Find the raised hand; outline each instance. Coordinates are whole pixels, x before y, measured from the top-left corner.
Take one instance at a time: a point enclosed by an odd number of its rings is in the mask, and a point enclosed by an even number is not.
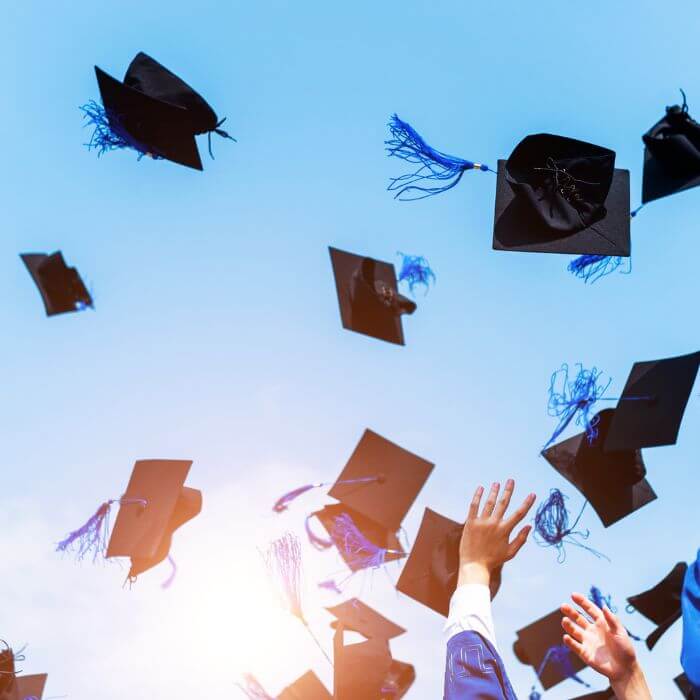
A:
[[[483,486],[477,489],[470,505],[460,544],[460,563],[459,584],[476,582],[488,585],[492,582],[500,581],[500,571],[504,563],[513,558],[524,545],[531,530],[530,526],[523,527],[511,541],[510,537],[514,529],[525,517],[535,501],[535,494],[530,494],[516,511],[506,518],[506,514],[515,486],[513,479],[508,479],[499,501],[500,484],[494,482],[480,514],[479,509],[484,491]]]
[[[601,609],[580,593],[572,593],[572,599],[588,616],[583,615],[581,611],[567,603],[560,607],[563,614],[562,625],[566,633],[563,637],[564,644],[592,668],[608,678],[619,700],[650,700],[651,696],[642,672],[637,661],[635,650],[626,630],[615,615],[605,606]]]

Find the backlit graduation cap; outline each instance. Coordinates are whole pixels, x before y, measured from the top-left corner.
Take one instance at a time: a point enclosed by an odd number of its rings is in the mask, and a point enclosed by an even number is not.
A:
[[[674,678],[674,682],[685,699],[690,700],[694,700],[693,690],[691,685],[686,675],[682,674]]]
[[[642,204],[697,186],[700,182],[700,124],[690,117],[685,94],[681,89],[683,104],[666,107],[666,114],[641,137],[645,145],[642,196]]]
[[[42,700],[45,687],[48,678],[47,674],[35,674],[37,675],[18,676],[16,679],[16,691],[13,700]]]
[[[14,700],[14,695],[16,688],[16,680],[15,657],[13,650],[4,641],[0,640],[0,700]]]
[[[583,432],[546,449],[542,454],[553,467],[582,493],[598,514],[606,528],[656,499],[656,495],[646,478],[646,470],[640,450],[608,452],[603,451],[610,424],[617,409],[604,409],[595,417],[596,435],[591,443],[587,434]]]
[[[197,92],[181,79],[145,53],[139,52],[129,66],[122,83],[95,66],[95,70],[102,100],[103,108],[93,102],[83,107],[86,118],[96,128],[88,147],[98,149],[100,155],[107,151],[120,148],[132,148],[140,154],[169,160],[202,171],[202,164],[194,135],[216,133],[226,138],[232,138],[220,128],[224,120],[219,120],[213,109]]]
[[[193,461],[189,460],[139,460],[135,464],[126,492],[120,499],[106,501],[82,527],[68,535],[57,547],[57,551],[74,551],[79,560],[90,554],[95,559],[102,555],[108,532],[108,516],[113,505],[119,503],[120,509],[107,548],[106,557],[128,557],[132,560],[128,578],[133,581],[137,576],[160,563],[168,556],[174,532],[201,512],[202,496],[200,491],[183,486]]]
[[[340,624],[346,630],[358,633],[369,639],[380,639],[389,640],[405,633],[405,629],[392,622],[357,598],[353,598],[336,606],[325,608],[337,619],[331,624],[334,629]]]
[[[398,292],[396,273],[393,264],[353,254],[330,247],[330,252],[343,328],[396,344],[405,345],[401,318],[402,314],[411,314],[417,309],[416,304]]]
[[[563,644],[562,615],[560,610],[556,610],[517,632],[517,639],[513,646],[514,653],[521,663],[532,666],[538,676],[542,686],[546,690],[569,678],[587,686],[576,674],[588,666]]]
[[[331,695],[323,684],[313,671],[308,671],[291,685],[286,687],[277,697],[276,700],[333,700]]]
[[[628,598],[628,610],[634,609],[656,624],[657,628],[646,638],[646,645],[651,651],[662,635],[681,617],[681,597],[687,566],[686,562],[678,562],[668,575],[652,588],[639,594]]]
[[[415,542],[396,586],[399,591],[446,617],[448,615],[450,599],[456,588],[459,564],[459,543],[463,526],[456,522],[439,514],[426,507]]]
[[[700,365],[700,351],[687,355],[654,361],[638,362],[633,366],[610,425],[603,449],[609,452],[675,444],[677,439],[684,412]]]
[[[20,256],[36,285],[41,295],[48,316],[83,310],[93,306],[93,301],[83,282],[75,268],[67,266],[61,252],[57,251],[51,255],[35,253],[20,254]]]
[[[402,698],[415,680],[415,671],[412,665],[392,659],[388,641],[377,638],[360,643],[345,645],[344,640],[344,630],[342,624],[338,624],[334,638],[334,700],[390,700]]]

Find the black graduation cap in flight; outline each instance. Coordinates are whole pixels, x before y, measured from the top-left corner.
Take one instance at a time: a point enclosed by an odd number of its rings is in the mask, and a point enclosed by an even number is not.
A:
[[[692,188],[700,184],[700,124],[690,117],[685,94],[682,90],[683,104],[666,107],[665,115],[642,136],[645,145],[642,193],[642,204]]]
[[[415,303],[398,292],[396,273],[393,264],[353,254],[330,247],[330,252],[342,322],[344,328],[395,344],[404,345],[404,337],[401,317],[405,314],[412,314],[417,308]]]
[[[683,416],[700,366],[700,351],[686,355],[659,360],[634,363],[611,422],[604,444],[604,451],[610,452],[676,444]]]
[[[62,252],[58,251],[52,254],[28,253],[19,255],[40,292],[46,311],[47,317],[65,313],[79,311],[92,306],[93,301],[83,282],[75,268],[66,266]]]
[[[592,443],[585,431],[550,447],[542,454],[554,468],[558,472],[578,489],[597,512],[604,526],[608,527],[656,499],[656,495],[646,478],[646,470],[640,449],[608,452],[603,449],[610,426],[618,409],[606,409],[597,414],[596,435]]]
[[[638,611],[658,626],[646,639],[646,645],[651,651],[661,637],[682,615],[681,606],[681,595],[687,567],[686,562],[678,562],[665,578],[649,590],[628,598],[628,607]]]
[[[334,629],[340,624],[345,630],[355,632],[360,634],[368,639],[380,639],[389,640],[405,633],[405,629],[397,625],[357,598],[353,598],[336,606],[325,608],[337,619],[331,624]]]
[[[15,657],[13,651],[6,642],[0,640],[0,700],[14,700],[14,695],[16,687],[16,680]]]
[[[674,678],[674,682],[680,692],[686,700],[694,700],[692,687],[686,675],[684,673]]]
[[[168,556],[174,532],[201,512],[202,496],[201,491],[183,486],[193,461],[189,460],[140,460],[135,463],[130,482],[121,501],[135,505],[121,507],[114,526],[106,553],[107,557],[130,557],[132,563],[128,578],[133,579],[161,562]]]
[[[615,168],[615,151],[574,139],[556,135],[541,133],[527,136],[515,148],[508,159],[498,161],[498,168],[493,243],[494,250],[627,257],[631,252],[629,171]]]
[[[220,128],[224,120],[219,120],[215,112],[202,96],[180,78],[145,53],[139,52],[129,66],[122,83],[96,66],[95,70],[104,109],[103,114],[92,104],[82,109],[97,128],[90,145],[103,152],[115,148],[132,147],[140,153],[166,159],[202,171],[202,164],[195,139],[195,135],[216,133],[226,138],[232,138]]]
[[[47,674],[36,674],[34,675],[20,676],[16,677],[16,685],[15,695],[12,700],[42,700],[48,676]]]
[[[276,700],[333,700],[331,695],[323,684],[313,671],[307,671],[306,673],[289,686],[288,686],[277,696]]]
[[[569,678],[574,678],[575,674],[588,666],[575,654],[563,645],[562,613],[558,609],[550,613],[517,632],[517,639],[513,646],[514,653],[521,663],[532,666],[538,676],[542,686],[546,690]]]

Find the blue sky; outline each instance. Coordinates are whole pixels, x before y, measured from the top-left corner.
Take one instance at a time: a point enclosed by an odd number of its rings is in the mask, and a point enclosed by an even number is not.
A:
[[[549,130],[616,149],[618,167],[630,168],[634,207],[640,199],[643,133],[685,89],[692,114],[700,110],[695,54],[698,20],[695,4],[619,3],[434,3],[208,2],[190,4],[124,0],[119,3],[14,3],[3,7],[5,83],[0,262],[2,397],[0,412],[4,450],[0,539],[5,565],[1,635],[17,646],[29,642],[25,672],[50,672],[48,696],[119,698],[237,697],[236,674],[252,669],[273,693],[311,666],[330,684],[330,670],[296,624],[280,613],[265,587],[257,549],[285,529],[301,529],[303,514],[324,500],[311,494],[283,518],[268,511],[278,494],[303,482],[334,479],[366,426],[437,464],[404,525],[413,539],[425,505],[459,520],[476,485],[513,475],[521,495],[561,487],[576,511],[583,501],[537,454],[554,425],[545,412],[548,377],[563,361],[595,365],[612,378],[611,396],[622,387],[633,362],[697,351],[696,190],[656,202],[633,221],[633,271],[587,287],[565,273],[565,257],[498,253],[490,250],[495,178],[472,172],[450,194],[417,203],[395,203],[385,189],[389,177],[405,172],[404,164],[384,156],[387,117],[396,111],[442,150],[494,165],[526,134]],[[610,556],[611,564],[571,547],[565,564],[532,541],[507,569],[495,609],[498,640],[515,687],[525,698],[535,676],[510,653],[515,630],[556,607],[570,591],[596,584],[618,601],[653,584],[679,560],[691,560],[699,543],[696,507],[699,398],[689,404],[678,445],[644,453],[658,501],[605,531],[587,510],[590,544]],[[210,101],[239,143],[214,140],[215,162],[203,151],[204,173],[116,152],[99,159],[82,146],[89,138],[77,106],[98,96],[93,64],[120,78],[137,51],[146,51],[190,82]],[[119,566],[77,566],[53,553],[53,544],[105,499],[121,494],[136,458],[194,459],[189,484],[205,491],[204,513],[175,536],[178,582],[167,594],[159,589],[168,567],[152,571],[128,591]],[[405,325],[406,348],[392,346],[341,330],[327,245],[392,261],[397,250],[427,256],[439,279]],[[415,664],[418,678],[409,698],[440,698],[444,656],[440,617],[395,593],[382,573],[364,581],[364,599],[410,630],[392,644],[395,657]],[[47,319],[18,253],[60,250],[92,286],[97,311]],[[680,624],[651,653],[639,650],[656,697],[674,697],[671,678],[680,672]],[[308,615],[324,644],[330,645],[329,618],[320,607],[337,602],[316,592],[312,583],[340,567],[336,557],[306,551]],[[573,697],[583,689],[568,681],[546,695],[552,699]],[[622,613],[631,630],[646,635],[651,625]],[[585,679],[599,689],[604,682],[588,670]]]

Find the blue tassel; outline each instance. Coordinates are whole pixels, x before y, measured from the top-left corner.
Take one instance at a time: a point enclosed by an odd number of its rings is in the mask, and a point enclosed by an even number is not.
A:
[[[385,563],[386,555],[391,551],[392,554],[403,554],[395,551],[379,547],[365,537],[348,514],[344,513],[334,518],[331,530],[331,538],[338,549],[344,553],[348,565],[353,569],[379,568]]]
[[[109,151],[121,149],[132,149],[136,151],[140,160],[144,155],[148,155],[155,159],[159,159],[163,157],[149,151],[148,147],[132,138],[125,130],[119,126],[119,121],[116,115],[107,113],[104,107],[93,100],[79,108],[84,113],[84,118],[88,124],[95,127],[90,141],[86,145],[89,150],[98,150],[98,157]]]
[[[434,284],[437,279],[428,262],[423,256],[416,256],[406,255],[399,252],[396,254],[402,256],[402,264],[398,279],[399,283],[403,281],[407,282],[412,295],[416,285],[423,285],[427,294],[431,280]]]
[[[312,531],[310,524],[311,519],[313,518],[315,514],[309,514],[305,520],[305,528],[309,541],[313,547],[320,551],[326,550],[333,546],[333,541],[331,540],[322,538]]]
[[[601,609],[605,606],[612,612],[616,612],[612,605],[612,600],[610,595],[604,596],[599,588],[594,585],[590,587],[589,598],[597,607]]]
[[[348,479],[335,482],[323,482],[311,484],[307,484],[290,491],[286,493],[277,500],[273,506],[273,511],[280,513],[286,511],[289,504],[298,497],[312,489],[328,486],[332,484],[352,484],[373,483],[384,479],[384,475],[375,476],[352,479]]]
[[[227,132],[219,127],[227,120],[226,116],[216,124],[215,128],[207,133],[208,141],[208,149],[211,159],[215,160],[213,154],[211,140],[211,136],[212,132],[215,133],[223,138],[231,140],[237,143],[237,140]]]
[[[623,258],[619,256],[583,255],[570,262],[567,268],[569,272],[579,279],[583,279],[585,283],[594,283],[603,277],[613,273],[620,268],[623,263]],[[632,270],[631,258],[628,258],[628,269],[621,270],[622,274],[630,274]]]
[[[394,198],[406,201],[418,200],[444,192],[457,185],[467,170],[493,171],[486,165],[470,161],[440,152],[430,147],[413,128],[394,114],[388,124],[392,136],[385,144],[389,156],[398,158],[419,166],[414,172],[395,178],[391,178],[388,190],[396,193]],[[446,184],[433,187],[425,187],[421,184],[428,181]]]
[[[601,398],[611,383],[610,379],[604,387],[599,383],[602,373],[595,368],[586,371],[579,363],[577,375],[572,382],[569,378],[569,368],[567,364],[563,364],[561,368],[553,373],[550,380],[548,407],[549,416],[559,417],[559,424],[546,444],[545,448],[554,442],[576,416],[576,425],[584,425],[587,436],[590,444],[597,438],[597,416],[591,417],[590,412],[593,404]]]
[[[577,536],[587,540],[590,531],[576,531],[575,529],[587,504],[585,503],[573,524],[569,527],[569,515],[565,503],[566,498],[558,488],[550,489],[550,496],[538,507],[535,517],[535,533],[539,536],[538,543],[542,546],[554,546],[558,551],[558,562],[562,563],[566,557],[565,544],[571,544],[587,550],[599,558],[609,559],[604,555],[572,538]]]
[[[74,552],[76,560],[83,560],[88,554],[92,554],[93,563],[103,555],[106,547],[109,529],[109,514],[114,501],[110,500],[102,504],[86,523],[70,533],[56,545],[56,551],[64,553],[68,551]]]
[[[299,540],[296,536],[288,532],[278,539],[273,541],[270,545],[265,559],[269,576],[276,585],[286,607],[290,613],[306,624],[302,609],[301,593],[302,571],[301,549]]]
[[[244,694],[251,700],[276,700],[267,693],[255,677],[251,674],[244,674],[243,677],[244,684],[237,684]]]
[[[544,658],[537,671],[538,678],[541,678],[544,670],[548,665],[554,666],[557,670],[559,674],[571,679],[589,688],[591,686],[577,676],[573,667],[572,660],[572,653],[566,646],[562,645],[555,645],[549,648]]]
[[[533,687],[528,697],[528,700],[541,700],[541,694]]]
[[[165,590],[169,589],[173,583],[177,575],[177,567],[176,563],[174,559],[171,555],[168,555],[168,561],[171,566],[171,573],[167,579],[161,584],[161,589]]]

